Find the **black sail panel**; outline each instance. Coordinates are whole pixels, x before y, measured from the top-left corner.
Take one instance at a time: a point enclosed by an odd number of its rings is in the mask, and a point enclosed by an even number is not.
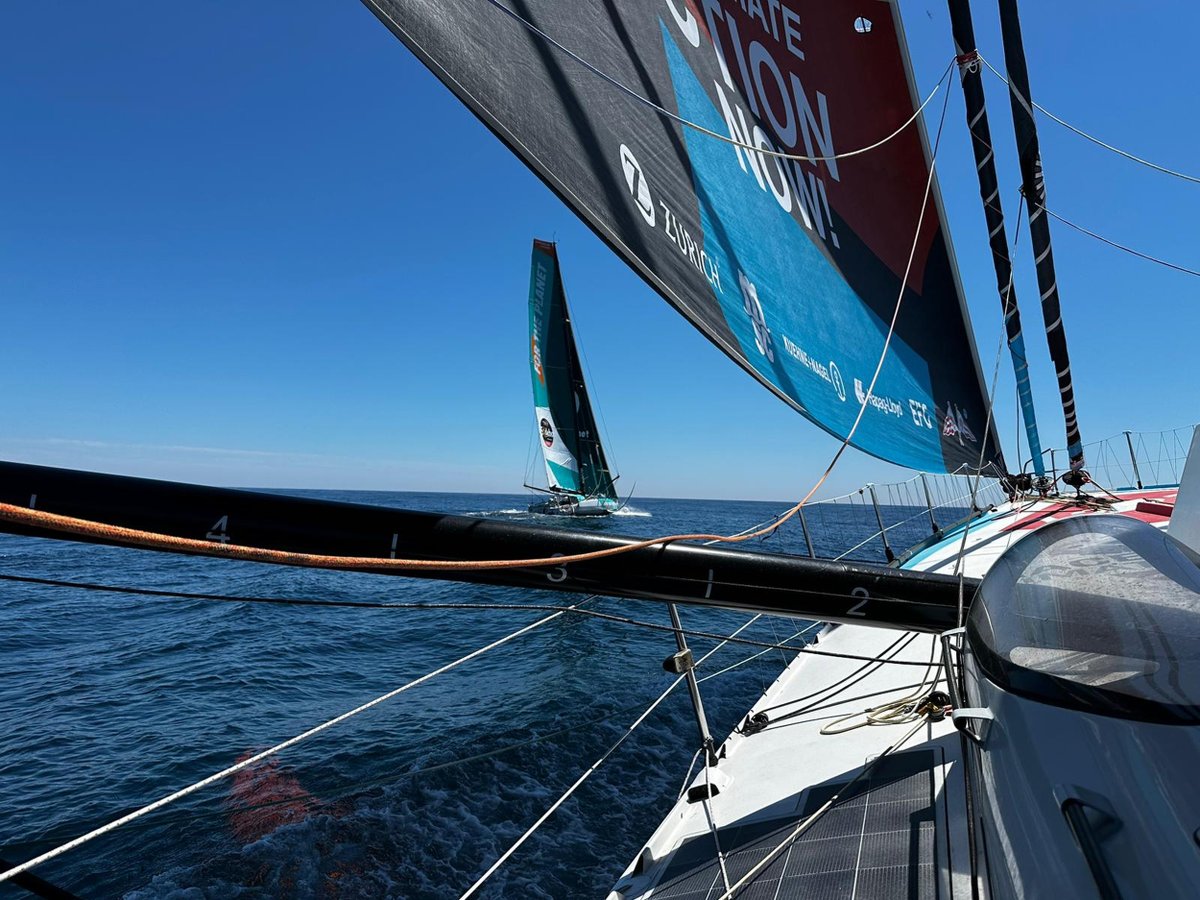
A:
[[[824,158],[876,143],[912,119],[917,103],[894,4],[862,2],[801,0],[750,6],[706,0],[608,0],[586,4],[531,0],[363,0],[424,63],[638,273],[715,344],[786,402],[832,434],[844,438],[867,401],[852,444],[871,454],[915,469],[950,470],[980,462],[1003,467],[994,427],[987,427],[987,401],[936,186],[929,190],[929,145],[918,122],[868,154],[821,161],[784,160],[773,152]],[[871,396],[867,392],[899,297],[903,302],[887,358]],[[718,136],[682,124],[675,115]]]

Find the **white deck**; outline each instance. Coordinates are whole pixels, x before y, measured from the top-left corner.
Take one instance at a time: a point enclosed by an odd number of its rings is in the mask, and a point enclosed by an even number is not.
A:
[[[726,756],[712,769],[699,771],[691,786],[702,790],[707,777],[720,791],[707,803],[681,798],[616,885],[610,900],[641,898],[720,898],[726,890],[714,858],[709,812],[720,832],[729,883],[733,884],[791,832],[830,792],[824,784],[847,782],[912,728],[912,724],[862,727],[833,736],[819,731],[841,717],[914,693],[927,668],[855,661],[801,652],[749,712],[767,711],[771,723],[759,734],[731,734],[724,746]],[[924,725],[892,757],[911,751],[933,751],[907,758],[926,761],[928,796],[916,807],[873,787],[835,826],[837,836],[822,837],[817,824],[801,839],[810,845],[793,844],[737,895],[742,898],[827,897],[970,897],[964,786],[960,767],[960,739],[948,718]],[[1055,501],[1007,504],[972,522],[967,533],[964,574],[981,578],[1007,547],[1049,520],[1095,512]],[[941,645],[935,636],[856,626],[828,626],[814,649],[927,664]],[[1176,490],[1128,491],[1111,510],[1166,527]],[[950,529],[940,542],[910,557],[904,567],[953,575],[963,539],[963,529]],[[906,865],[876,865],[885,846],[907,848]],[[907,816],[888,817],[889,803]],[[837,817],[838,805],[821,819]],[[813,846],[824,838],[828,847]]]

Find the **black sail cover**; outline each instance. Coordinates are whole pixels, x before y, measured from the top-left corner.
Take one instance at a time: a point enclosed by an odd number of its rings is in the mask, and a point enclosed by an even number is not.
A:
[[[365,0],[367,7],[639,274],[722,350],[798,411],[839,438],[850,430],[875,370],[903,282],[903,302],[890,350],[852,444],[904,467],[951,472],[965,464],[1004,467],[994,428],[989,428],[982,378],[936,186],[925,203],[929,170],[927,137],[918,123],[864,155],[813,163],[768,156],[769,151],[825,158],[876,143],[912,118],[917,101],[895,4],[878,0],[596,0]],[[674,120],[630,93],[736,143],[730,143]],[[911,273],[903,278],[915,242]]]

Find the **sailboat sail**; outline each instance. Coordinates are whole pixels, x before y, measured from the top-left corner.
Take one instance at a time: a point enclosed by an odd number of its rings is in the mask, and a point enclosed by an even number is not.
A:
[[[862,2],[801,0],[751,5],[689,0],[614,0],[586,5],[530,0],[363,0],[405,44],[635,270],[716,345],[799,412],[840,438],[848,434],[865,398],[868,403],[852,444],[885,460],[932,471],[986,463],[1004,467],[994,428],[985,427],[988,406],[936,187],[927,195],[930,165],[924,132],[915,124],[870,152],[835,160],[838,153],[874,144],[912,119],[916,102],[895,4],[871,3],[873,22],[863,15]],[[899,297],[902,304],[889,352],[872,393],[866,395]],[[825,158],[817,162],[784,159],[771,152]]]
[[[536,421],[550,487],[586,498],[616,499],[613,477],[609,470],[588,396],[568,311],[555,246],[551,243],[534,240],[529,299],[530,359]]]

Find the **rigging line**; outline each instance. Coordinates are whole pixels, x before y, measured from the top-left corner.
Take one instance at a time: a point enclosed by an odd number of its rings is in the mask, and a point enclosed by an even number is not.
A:
[[[723,675],[771,652],[777,648],[767,648],[715,672],[707,674],[702,678],[698,679],[698,683],[703,683],[708,680]],[[784,641],[789,642],[816,628],[824,627],[824,623],[818,622],[794,633]]]
[[[958,595],[957,624],[961,626],[964,618],[965,596],[965,568],[963,564],[965,557],[968,537],[974,518],[969,516],[964,524],[962,538],[958,554],[955,560],[954,574],[958,576]],[[992,420],[999,373],[1004,348],[1007,342],[1006,335],[1002,332],[998,343],[991,387],[989,392],[987,416],[984,429],[985,436],[989,431]],[[1006,318],[1013,301],[1013,286],[1015,267],[1010,265],[1008,282],[1005,289],[1003,309]],[[1010,257],[1014,254],[1019,240],[1025,200],[1023,193],[1019,201],[1016,224]],[[974,480],[971,491],[971,510],[977,510],[976,501],[980,478],[978,473]],[[981,444],[979,466],[982,466],[985,445]]]
[[[826,481],[850,444],[862,420],[887,357],[908,283],[930,201],[938,151],[950,95],[948,90],[944,98],[937,132],[932,148],[927,181],[913,240],[890,323],[878,361],[853,423],[824,472],[804,497],[771,525],[759,530],[732,536],[707,533],[675,534],[577,554],[514,560],[431,560],[371,557],[349,557],[293,552],[181,537],[122,527],[0,502],[0,519],[14,523],[92,537],[106,541],[154,549],[303,567],[338,569],[373,568],[394,571],[465,571],[557,566],[610,557],[634,551],[681,541],[745,542],[772,533],[801,510]]]
[[[500,11],[592,73],[641,104],[648,107],[658,114],[692,130],[734,146],[766,156],[810,163],[829,162],[861,155],[876,149],[892,140],[916,122],[925,108],[946,80],[956,63],[953,57],[931,92],[909,119],[893,132],[875,143],[858,149],[828,156],[809,156],[764,149],[748,143],[741,142],[682,117],[644,96],[575,53],[519,14],[496,0],[483,0]],[[378,7],[374,0],[368,0],[373,9],[377,10],[394,23],[392,17]]]
[[[327,607],[345,606],[349,608],[443,610],[515,610],[552,612],[559,614],[567,612],[650,630],[675,633],[673,626],[644,621],[625,616],[580,608],[583,604],[600,596],[590,594],[571,607],[535,604],[497,604],[474,603],[408,604],[361,601],[328,601],[316,599],[296,599],[225,595],[198,594],[66,581],[0,574],[0,580],[105,592],[172,598],[208,600],[218,602],[236,602]],[[690,629],[681,629],[686,636],[744,644],[755,647],[847,659],[874,661],[874,657],[813,649],[809,644],[799,646],[761,641]],[[891,660],[894,665],[924,665],[914,662]],[[760,613],[748,620],[748,625],[764,614]],[[795,588],[794,593],[817,593]]]
[[[489,750],[402,772],[354,782],[339,781],[341,789],[336,795],[312,798],[318,805],[327,807],[359,791],[385,786],[409,778],[424,776],[448,769],[483,761],[518,749],[550,740],[572,732],[603,724],[617,716],[641,708],[639,703],[617,708],[595,718],[575,723],[553,731],[536,734],[529,738]],[[224,817],[233,812],[250,812],[298,802],[295,797],[284,797],[279,799],[225,809],[202,811],[193,810],[157,817],[155,821],[160,825],[200,818]],[[10,848],[34,845],[55,839],[51,832],[67,830],[71,834],[77,827],[71,823],[59,822],[36,838],[6,845]],[[774,649],[768,648],[743,659],[730,666],[706,676],[701,681],[720,676]],[[150,823],[145,819],[130,823],[131,827],[143,827]],[[697,669],[705,661],[697,662]]]
[[[173,802],[253,765],[397,696],[402,693],[562,616],[564,612],[560,611],[544,617],[433,671],[265,750],[123,816],[7,870],[0,873],[0,883],[26,871],[168,805]]]
[[[460,896],[460,900],[473,897],[484,884],[512,855],[583,783],[596,770],[618,749],[633,732],[667,697],[676,687],[684,681],[685,675],[680,675],[626,730],[617,741],[570,786],[537,820],[532,826],[528,829]]]
[[[1033,107],[1050,119],[1081,137],[1101,147],[1132,161],[1152,169],[1188,182],[1200,184],[1200,177],[1190,175],[1167,167],[1137,156],[1108,143],[1088,133],[1057,116],[1034,101]],[[1028,111],[1030,105],[1027,99],[1014,90],[1006,76],[996,69],[986,58],[979,53],[978,57],[993,74],[1006,84]]]
[[[804,820],[782,841],[738,880],[731,889],[720,896],[717,900],[731,900],[739,890],[755,878],[777,858],[781,852],[793,842],[841,799],[844,794],[873,770],[881,760],[893,753],[915,735],[926,722],[923,716],[909,731],[869,762],[848,782],[842,787],[820,807]]]
[[[894,523],[874,532],[855,545],[833,558],[833,561],[839,561],[887,532],[920,518],[927,516],[927,510],[922,509],[907,518]],[[951,498],[948,502],[932,508],[940,509],[947,504],[970,498],[974,504],[974,492],[970,492]],[[916,506],[914,503],[909,505]],[[890,489],[890,485],[886,486]]]
[[[677,802],[682,799],[692,778],[692,773],[695,767],[696,762],[705,749],[704,747],[700,747],[694,754],[685,773],[683,783],[677,795]]]
[[[1183,266],[1145,253],[1124,245],[1088,229],[1052,211],[1038,202],[1037,207],[1056,220],[1077,231],[1110,246],[1142,259],[1183,273],[1188,275],[1200,277],[1200,271]]]
[[[681,674],[647,708],[605,752],[544,812],[532,826],[528,829],[462,894],[460,900],[474,896],[485,883],[562,804],[631,736],[634,731],[686,678],[686,674]],[[696,665],[701,665],[723,647],[727,641],[723,641],[700,658]],[[757,615],[731,633],[730,640],[755,621]]]
[[[879,669],[879,665],[893,658],[910,645],[916,638],[915,633],[903,633],[865,665],[859,667],[840,679],[817,690],[797,698],[760,709],[759,712],[769,713],[821,697],[818,702],[823,702],[841,691],[851,686]],[[794,710],[774,717],[772,721],[780,721],[792,715]],[[872,664],[875,668],[871,669]]]
[[[712,788],[710,774],[712,766],[706,758],[703,769],[705,780],[705,795],[702,800],[704,811],[710,828],[710,832],[716,852],[722,883],[726,891],[730,891],[730,885],[726,863],[726,858],[721,846],[717,821],[712,809]]]
[[[914,691],[901,697],[869,708],[863,711],[856,711],[836,719],[821,728],[820,735],[835,735],[862,727],[885,725],[906,724],[920,717],[918,710],[926,692],[926,683],[933,677],[928,689],[932,691],[941,679],[940,673],[942,664],[937,658],[938,644],[937,639],[930,639],[930,660],[920,683]],[[842,724],[860,717],[862,721],[846,726]]]

